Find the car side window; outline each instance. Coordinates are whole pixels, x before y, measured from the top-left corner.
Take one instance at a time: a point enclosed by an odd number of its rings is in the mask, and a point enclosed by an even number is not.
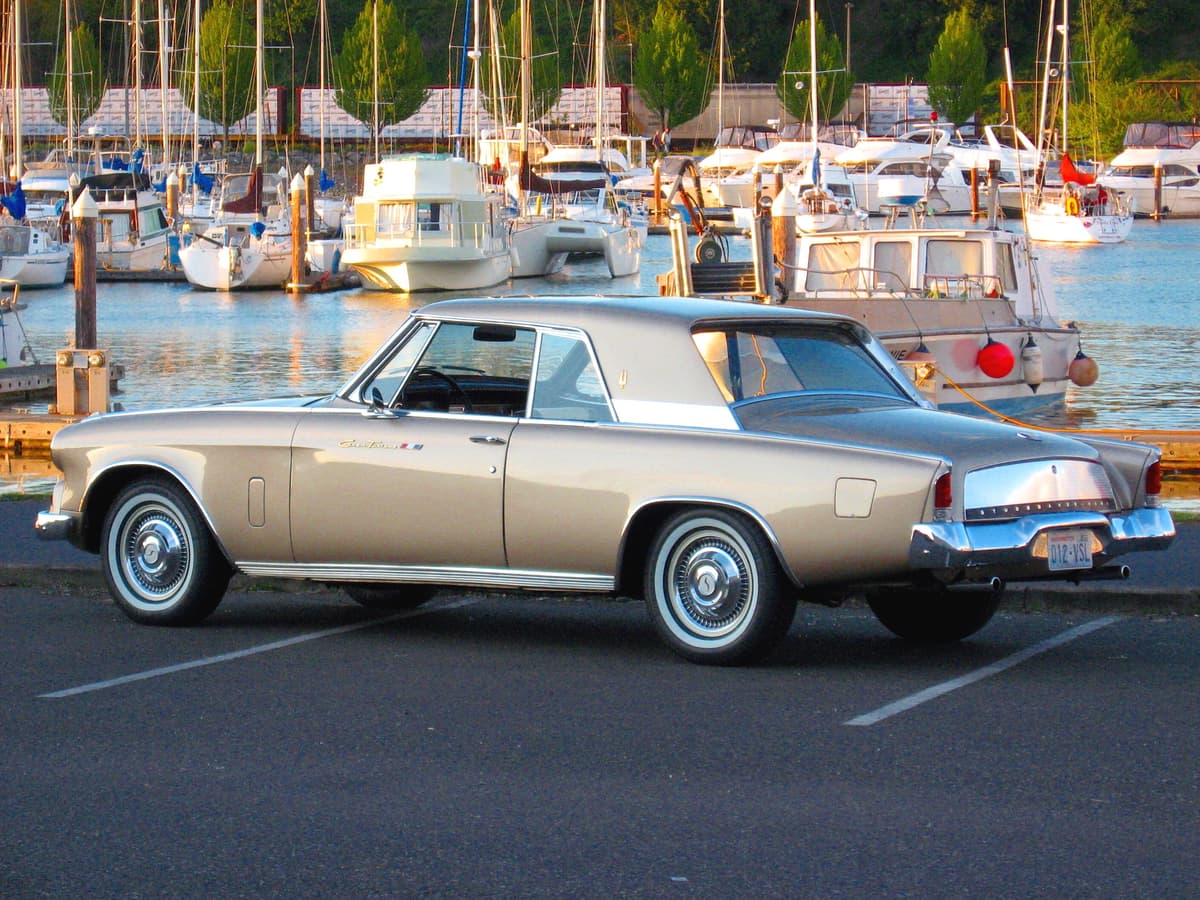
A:
[[[436,330],[408,372],[394,404],[404,409],[484,415],[521,416],[525,413],[537,334],[534,330],[503,325],[444,322],[436,326]]]
[[[604,385],[591,357],[587,343],[580,336],[555,333],[544,333],[541,340],[531,413],[532,418],[593,422],[609,422],[613,420]]]
[[[376,390],[385,405],[394,405],[400,387],[414,366],[417,359],[425,349],[435,329],[434,323],[427,322],[420,324],[416,330],[409,334],[398,350],[363,388],[360,397],[363,402],[370,403]]]

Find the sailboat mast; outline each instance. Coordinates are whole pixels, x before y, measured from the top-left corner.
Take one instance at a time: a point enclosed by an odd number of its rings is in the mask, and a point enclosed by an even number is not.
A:
[[[817,56],[817,16],[815,0],[810,0],[809,5],[810,78],[810,93],[811,139],[815,149],[817,141],[817,130],[819,110],[818,99]]]
[[[198,163],[200,152],[199,124],[200,120],[200,74],[201,56],[200,52],[201,18],[200,0],[194,1],[193,25],[193,115],[192,158],[194,163]],[[194,179],[191,180],[193,198],[197,197],[197,186]]]
[[[718,140],[723,130],[723,104],[724,82],[724,53],[726,37],[725,32],[725,5],[724,0],[720,0],[718,12],[718,94],[717,117],[717,134]]]
[[[263,160],[263,134],[264,88],[265,76],[263,60],[265,53],[264,20],[264,0],[256,0],[256,29],[255,64],[256,129],[255,133],[256,147],[255,163],[257,167],[261,167]]]
[[[1063,0],[1062,8],[1061,39],[1061,81],[1062,97],[1061,101],[1062,119],[1062,139],[1061,154],[1066,155],[1068,148],[1068,97],[1070,86],[1070,63],[1068,33],[1069,27],[1068,0]]]
[[[142,50],[141,0],[132,0],[132,48],[133,70],[134,112],[134,124],[135,148],[142,146],[142,129],[140,99],[140,91],[142,80],[141,60]]]
[[[74,132],[75,128],[74,117],[74,53],[72,5],[70,0],[65,0],[64,7],[64,20],[65,34],[64,38],[65,54],[65,94],[66,116],[66,147],[68,158],[73,159],[74,155]]]
[[[326,168],[326,58],[327,36],[326,32],[328,15],[326,0],[320,0],[319,9],[319,86],[319,172],[324,173]]]
[[[1039,115],[1037,141],[1039,151],[1037,175],[1034,187],[1036,197],[1040,196],[1044,183],[1044,166],[1048,160],[1049,148],[1047,137],[1047,117],[1049,109],[1049,84],[1055,26],[1055,16],[1056,8],[1054,0],[1050,0],[1045,51],[1046,55],[1043,76],[1041,101],[1039,105]]]
[[[595,53],[595,130],[593,141],[597,154],[597,160],[602,162],[602,142],[605,131],[605,72],[606,50],[606,28],[605,24],[606,12],[605,0],[595,0],[593,29]]]
[[[372,70],[373,74],[372,85],[372,127],[374,134],[374,155],[377,163],[381,161],[380,144],[379,86],[379,50],[378,27],[378,0],[373,0],[372,5]]]
[[[168,99],[168,93],[170,81],[169,64],[169,42],[171,30],[168,26],[164,0],[158,0],[159,67],[160,73],[160,110],[162,131],[163,161],[163,172],[170,172],[171,168]]]
[[[14,181],[19,181],[23,173],[23,144],[21,128],[22,116],[22,88],[23,78],[20,47],[23,33],[22,10],[23,0],[13,0],[12,24],[13,120],[12,126],[14,163],[10,171]]]

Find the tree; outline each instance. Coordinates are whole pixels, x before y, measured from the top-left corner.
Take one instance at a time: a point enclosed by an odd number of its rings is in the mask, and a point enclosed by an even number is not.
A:
[[[72,119],[76,128],[97,110],[102,100],[106,86],[97,45],[90,29],[86,23],[79,23],[72,32],[72,54],[71,67],[67,66],[64,48],[49,79],[48,88],[51,116],[60,124],[67,124],[67,79],[68,67],[71,73]]]
[[[659,0],[650,28],[640,39],[635,50],[634,83],[647,106],[656,113],[664,127],[688,121],[701,113],[708,104],[707,77],[708,58],[699,52],[696,37],[683,15],[671,0]]]
[[[981,108],[986,88],[987,57],[982,38],[966,8],[961,8],[948,16],[934,51],[930,54],[928,76],[930,104],[952,122],[964,123]]]
[[[428,78],[424,54],[418,35],[410,29],[389,0],[367,0],[355,23],[345,37],[341,49],[334,62],[334,75],[337,86],[336,97],[338,104],[351,115],[378,130],[406,119],[415,113],[426,99]],[[378,117],[376,117],[375,56],[375,38],[373,19],[377,19],[378,37]]]
[[[253,22],[225,0],[216,0],[200,21],[200,90],[199,107],[200,115],[223,126],[225,141],[228,145],[229,127],[250,112],[254,105],[254,47],[255,39]],[[193,80],[190,74],[179,79],[179,87],[185,104],[190,108],[193,104]],[[192,60],[194,53],[189,44],[187,59]]]
[[[841,109],[853,89],[854,79],[852,74],[846,70],[842,45],[836,34],[825,29],[823,21],[818,17],[816,24],[818,106],[821,116],[828,120]],[[812,83],[809,22],[803,21],[796,26],[785,60],[782,73],[776,83],[776,93],[786,110],[799,121],[807,121],[810,116]]]
[[[514,11],[499,30],[499,48],[491,48],[484,54],[481,70],[482,101],[490,114],[498,122],[513,122],[520,116],[519,99],[521,28],[520,9]],[[558,52],[545,30],[534,28],[531,21],[531,105],[529,116],[531,124],[540,121],[556,104],[561,93],[563,82]]]

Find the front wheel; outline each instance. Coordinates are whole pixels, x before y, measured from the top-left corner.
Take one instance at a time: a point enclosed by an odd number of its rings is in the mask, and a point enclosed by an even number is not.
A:
[[[160,625],[188,625],[201,621],[215,609],[224,596],[232,571],[190,497],[179,486],[162,479],[148,479],[130,485],[118,495],[104,520],[101,549],[101,567],[112,598],[126,615],[138,622]]]
[[[754,524],[741,515],[721,509],[699,509],[680,512],[663,524],[650,551],[645,578],[646,600],[650,616],[661,636],[676,653],[694,662],[727,665],[756,661],[772,649],[785,635],[795,613],[796,599],[785,595],[786,580],[768,540]]]
[[[986,625],[996,612],[1003,595],[1003,590],[977,589],[950,590],[940,586],[872,591],[867,596],[868,605],[882,625],[897,636],[914,642],[931,643],[948,643],[964,639],[974,634]]]

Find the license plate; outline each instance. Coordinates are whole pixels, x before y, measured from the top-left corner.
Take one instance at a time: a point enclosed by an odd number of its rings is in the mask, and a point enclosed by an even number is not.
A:
[[[1051,533],[1047,535],[1048,564],[1051,571],[1087,569],[1092,568],[1091,539],[1091,532],[1086,530],[1071,530]]]

